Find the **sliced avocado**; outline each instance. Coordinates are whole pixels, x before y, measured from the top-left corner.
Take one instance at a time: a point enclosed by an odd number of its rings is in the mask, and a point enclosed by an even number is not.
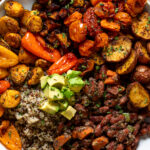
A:
[[[68,101],[64,100],[62,101],[60,101],[58,102],[60,106],[60,110],[64,111],[65,110],[67,109],[68,105]]]
[[[70,90],[70,89],[66,87],[62,87],[61,92],[65,95],[63,96],[67,99],[70,99],[73,95],[74,97],[74,92]]]
[[[68,80],[69,87],[72,91],[76,92],[80,92],[80,90],[84,87],[85,83],[82,79],[81,77],[74,77],[76,78],[72,78]]]
[[[51,75],[47,81],[50,86],[52,87],[52,86],[60,88],[64,85],[65,85],[65,80],[64,76],[58,74],[55,74]]]
[[[70,78],[78,77],[81,73],[81,71],[69,70],[67,73],[66,77],[68,78],[66,79],[72,79]]]
[[[68,106],[68,107],[65,111],[61,112],[61,116],[62,115],[69,120],[70,120],[74,117],[76,113],[76,108],[75,110],[72,106]]]
[[[49,85],[47,85],[43,91],[44,92],[44,96],[47,98],[49,98]]]
[[[44,102],[40,108],[42,110],[48,113],[53,115],[59,111],[59,104],[53,103],[54,102],[49,103],[47,100],[46,102]]]
[[[64,96],[62,92],[58,89],[54,87],[49,87],[49,97],[48,97],[50,101],[61,100],[65,97]]]
[[[41,87],[42,89],[45,88],[46,84],[47,84],[48,76],[42,76],[40,79]]]

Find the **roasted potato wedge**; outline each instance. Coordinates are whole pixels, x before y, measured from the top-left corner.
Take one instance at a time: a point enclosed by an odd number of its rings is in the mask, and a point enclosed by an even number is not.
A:
[[[49,67],[50,67],[51,63],[43,59],[38,59],[37,61],[36,59],[35,66],[38,67],[42,67],[40,68],[45,69]]]
[[[131,52],[132,44],[131,40],[128,37],[124,36],[119,36],[117,40],[114,40],[108,44],[108,46],[104,48],[102,54],[104,58],[105,59],[107,60],[105,61],[112,62],[120,62],[129,56],[130,52]]]
[[[137,57],[138,59],[137,54],[135,50],[132,50],[130,56],[126,59],[124,63],[116,69],[116,72],[120,75],[124,75],[129,73],[132,72],[135,67],[137,63]]]
[[[140,65],[138,66],[137,66],[134,73],[133,74],[133,78],[134,80],[139,82],[143,84],[147,84],[150,83],[150,68],[148,66]]]
[[[10,69],[10,72],[11,78],[14,83],[19,85],[20,84],[24,82],[27,76],[29,71],[29,67],[23,64],[22,65],[18,65]]]
[[[149,94],[140,83],[136,82],[132,83],[127,87],[127,93],[131,103],[134,104],[132,105],[139,108],[143,108],[149,105],[150,101],[150,96]]]
[[[8,33],[17,33],[18,32],[20,28],[19,27],[19,23],[14,19],[8,16],[4,16],[0,18],[0,33],[3,37],[6,33],[10,32]]]
[[[132,30],[133,32],[136,36],[141,38],[145,40],[150,40],[150,18],[149,20],[150,14],[149,16],[148,12],[144,12],[140,17],[133,20],[132,25]]]
[[[143,64],[147,64],[150,63],[150,56],[149,56],[147,51],[145,47],[143,46],[141,42],[138,41],[138,43],[137,41],[134,47],[134,48],[137,52],[138,57],[138,61]]]
[[[4,37],[4,39],[9,45],[10,46],[14,48],[19,48],[21,43],[21,36],[19,34],[15,33],[7,33]]]
[[[16,1],[8,1],[7,3],[6,1],[4,8],[6,12],[7,15],[11,17],[19,17],[23,16],[24,11],[24,7],[19,3]]]
[[[9,73],[6,69],[2,68],[0,68],[0,79],[2,79],[8,76],[9,74]]]
[[[1,95],[0,100],[0,104],[5,108],[15,108],[20,102],[21,96],[19,91],[13,90],[8,90],[6,91]]]

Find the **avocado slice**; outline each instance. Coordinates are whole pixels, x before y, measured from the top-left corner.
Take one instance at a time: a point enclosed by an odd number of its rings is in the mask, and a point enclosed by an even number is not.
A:
[[[43,91],[44,92],[44,96],[47,98],[49,98],[49,85],[47,85]]]
[[[42,89],[45,88],[46,84],[47,84],[48,76],[42,76],[40,79],[41,87]]]
[[[70,120],[74,117],[76,113],[76,108],[75,110],[72,106],[68,106],[68,107],[65,111],[61,112],[61,116],[62,115],[69,120]]]
[[[40,110],[44,110],[43,111],[53,115],[58,112],[60,108],[59,109],[59,104],[53,103],[54,102],[49,103],[47,100],[46,102],[44,102],[40,108]]]
[[[76,77],[78,77],[81,73],[81,71],[69,70],[67,73],[66,78],[69,79]]]
[[[66,87],[62,87],[61,92],[63,93],[65,98],[68,99],[72,99],[70,98],[74,96],[74,92],[70,90],[70,89]]]
[[[68,80],[69,88],[73,91],[79,93],[77,92],[81,92],[79,91],[84,87],[85,83],[82,79],[81,77],[74,77],[76,78],[72,78]]]
[[[65,80],[64,76],[58,74],[54,74],[50,76],[49,75],[49,79],[47,81],[49,85],[49,86],[53,87],[51,86],[61,88],[64,84],[65,86]]]
[[[65,110],[67,109],[68,105],[68,101],[64,100],[62,101],[60,101],[58,102],[60,106],[60,110],[64,111]]]

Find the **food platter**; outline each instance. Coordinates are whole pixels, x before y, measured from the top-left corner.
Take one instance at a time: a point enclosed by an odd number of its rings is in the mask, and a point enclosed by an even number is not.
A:
[[[150,148],[149,149],[150,145],[150,138],[146,138],[144,139],[145,138],[141,139],[141,140],[137,149],[138,150],[149,150]],[[19,2],[23,5],[25,9],[31,10],[32,5],[34,2],[34,0],[16,0]],[[4,11],[2,6],[3,4],[3,2],[0,8],[0,17],[4,15]],[[148,4],[147,4],[145,9],[150,12],[150,1],[148,1]],[[0,144],[0,150],[5,150],[7,149]]]

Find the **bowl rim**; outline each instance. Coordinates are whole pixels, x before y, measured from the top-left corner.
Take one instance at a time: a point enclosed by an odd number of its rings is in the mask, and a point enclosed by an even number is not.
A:
[[[1,0],[0,2],[0,6],[1,5],[7,0]]]

